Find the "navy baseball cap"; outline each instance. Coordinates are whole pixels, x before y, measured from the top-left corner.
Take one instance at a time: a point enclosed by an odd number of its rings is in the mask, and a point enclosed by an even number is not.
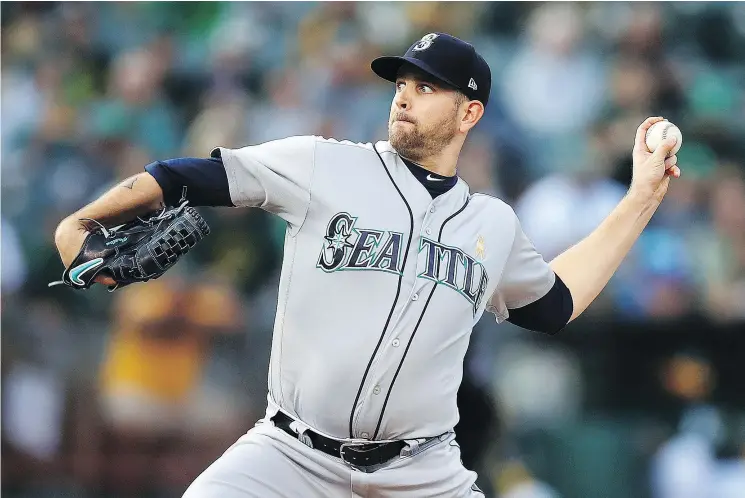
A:
[[[479,55],[471,44],[448,34],[442,33],[430,33],[423,37],[409,48],[403,56],[385,56],[374,59],[371,64],[372,69],[378,76],[395,83],[398,71],[403,64],[409,63],[449,85],[461,91],[471,100],[480,100],[485,107],[488,102],[491,86],[491,71],[483,57]]]

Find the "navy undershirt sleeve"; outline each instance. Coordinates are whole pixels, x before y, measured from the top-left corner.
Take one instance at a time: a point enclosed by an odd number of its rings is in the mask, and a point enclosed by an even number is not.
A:
[[[221,158],[179,158],[157,161],[145,166],[145,170],[153,176],[163,191],[165,204],[169,206],[177,206],[186,186],[186,198],[191,206],[221,206],[234,207],[231,199],[226,171]]]
[[[509,310],[508,321],[523,328],[552,335],[556,334],[568,324],[573,312],[573,301],[570,291],[561,279],[556,275],[555,283],[546,295],[534,302],[523,307]]]

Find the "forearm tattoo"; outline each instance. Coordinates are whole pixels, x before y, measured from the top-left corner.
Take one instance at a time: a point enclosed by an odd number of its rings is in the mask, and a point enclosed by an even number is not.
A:
[[[126,183],[125,182],[122,186],[125,188],[132,190],[134,185],[136,182],[138,178],[133,178],[128,184]]]

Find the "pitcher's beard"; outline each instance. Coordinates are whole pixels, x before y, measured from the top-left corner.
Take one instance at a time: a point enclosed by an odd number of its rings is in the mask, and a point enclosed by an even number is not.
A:
[[[402,156],[412,161],[417,162],[425,158],[437,155],[446,147],[450,144],[456,134],[454,119],[447,118],[425,132],[420,129],[419,125],[407,125],[399,126],[394,129],[392,122],[389,126],[389,141],[393,148]]]

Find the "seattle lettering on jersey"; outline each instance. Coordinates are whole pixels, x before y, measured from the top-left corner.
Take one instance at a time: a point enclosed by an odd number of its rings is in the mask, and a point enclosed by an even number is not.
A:
[[[426,251],[426,263],[424,271],[417,276],[425,278],[454,289],[472,304],[474,317],[488,286],[488,277],[485,266],[458,248],[449,246],[423,237],[420,243],[419,252]]]
[[[400,275],[402,264],[402,244],[403,234],[396,232],[368,229],[358,229],[353,227],[358,219],[345,212],[335,215],[328,224],[323,246],[316,266],[326,272],[332,272],[344,270],[375,270],[393,273]]]
[[[333,216],[327,227],[322,249],[317,262],[317,267],[328,273],[345,270],[373,270],[384,271],[400,275],[402,263],[402,248],[403,234],[382,230],[355,228],[357,218],[345,212]],[[488,276],[483,264],[456,247],[451,247],[426,238],[421,238],[419,252],[426,251],[426,267],[418,276],[452,288],[465,298],[473,307],[475,315],[488,286]]]

